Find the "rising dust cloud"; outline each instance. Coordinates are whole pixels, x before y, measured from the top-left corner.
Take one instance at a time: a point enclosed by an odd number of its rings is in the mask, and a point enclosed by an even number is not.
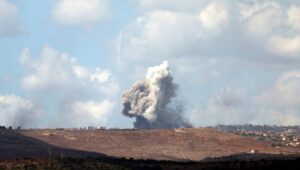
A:
[[[187,122],[182,116],[182,107],[178,106],[172,107],[169,105],[174,97],[176,97],[176,92],[179,86],[173,82],[173,78],[169,69],[168,62],[164,61],[161,65],[150,67],[148,69],[146,77],[144,80],[141,80],[134,83],[130,90],[125,92],[122,97],[122,113],[126,116],[133,118],[136,118],[134,125],[135,128],[143,129],[160,128],[170,128],[187,127],[191,127],[190,123]]]

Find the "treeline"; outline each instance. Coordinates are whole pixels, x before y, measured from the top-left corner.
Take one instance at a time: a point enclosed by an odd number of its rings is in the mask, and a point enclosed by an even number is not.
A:
[[[276,159],[246,160],[219,161],[217,160],[213,161],[199,162],[180,162],[164,161],[144,160],[122,159],[114,159],[92,158],[64,158],[62,159],[29,159],[7,160],[0,160],[0,170],[10,170],[14,169],[23,170],[58,170],[62,169],[67,170],[96,170],[100,169],[111,170],[171,170],[193,170],[197,169],[201,170],[230,169],[243,169],[248,170],[252,169],[261,170],[259,169],[266,170],[287,169],[300,170],[300,158],[288,158]]]
[[[4,126],[0,126],[0,129],[5,129],[12,130],[14,128],[11,126],[8,127]],[[20,130],[21,128],[19,125],[16,129],[15,127],[16,130]]]

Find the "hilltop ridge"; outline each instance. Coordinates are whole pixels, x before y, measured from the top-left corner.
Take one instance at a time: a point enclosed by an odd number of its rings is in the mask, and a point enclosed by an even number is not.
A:
[[[140,159],[169,160],[191,160],[195,161],[202,160],[206,158],[227,156],[242,153],[252,153],[279,154],[285,152],[282,150],[271,146],[264,142],[250,138],[206,128],[180,128],[178,129],[163,129],[141,130],[80,130],[64,129],[56,130],[52,129],[30,130],[24,130],[20,131],[21,134],[29,137],[34,138],[58,147],[105,154],[110,156],[117,157]]]

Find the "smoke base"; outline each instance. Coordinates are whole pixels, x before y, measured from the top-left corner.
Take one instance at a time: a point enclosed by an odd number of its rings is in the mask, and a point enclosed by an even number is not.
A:
[[[168,62],[164,61],[161,65],[148,68],[147,75],[145,80],[141,80],[134,83],[130,90],[124,93],[122,97],[122,113],[126,116],[137,119],[134,123],[134,127],[142,129],[163,128],[193,127],[192,125],[185,120],[182,115],[182,106],[177,106],[174,108],[169,106],[173,98],[176,97],[176,92],[179,86],[173,82],[173,78],[169,69]]]

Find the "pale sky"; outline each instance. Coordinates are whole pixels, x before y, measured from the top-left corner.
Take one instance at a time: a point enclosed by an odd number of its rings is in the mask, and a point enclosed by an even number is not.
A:
[[[184,0],[25,0],[0,0],[0,125],[31,127],[76,127],[88,125],[127,128],[132,126],[132,120],[122,115],[120,100],[123,92],[128,89],[135,81],[145,78],[148,67],[160,64],[165,60],[169,62],[174,81],[179,85],[178,94],[174,102],[181,103],[184,107],[184,117],[195,126],[203,126],[221,124],[241,124],[250,123],[257,124],[300,125],[300,2],[296,0]]]

